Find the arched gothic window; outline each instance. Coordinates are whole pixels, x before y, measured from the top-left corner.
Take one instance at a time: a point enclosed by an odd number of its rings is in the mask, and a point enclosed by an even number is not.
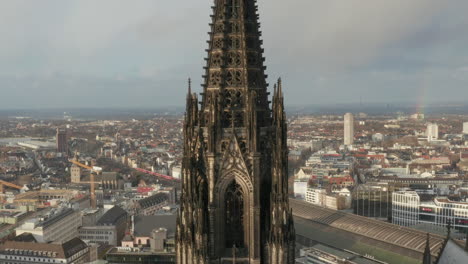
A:
[[[225,198],[225,248],[232,248],[234,245],[238,248],[244,248],[244,201],[242,189],[234,180],[229,186],[226,191]]]

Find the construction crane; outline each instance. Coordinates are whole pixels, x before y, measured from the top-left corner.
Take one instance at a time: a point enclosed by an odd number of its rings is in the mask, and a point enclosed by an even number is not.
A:
[[[180,179],[174,178],[174,177],[161,174],[157,173],[142,169],[138,168],[134,169],[136,170],[143,173],[148,174],[171,181],[180,181]]]
[[[102,173],[102,168],[94,166],[93,167],[85,165],[74,159],[70,159],[72,160],[68,160],[72,163],[78,166],[91,171],[92,172],[94,172],[98,174]]]
[[[71,162],[71,163],[88,170],[90,170],[90,183],[89,181],[90,187],[90,193],[91,207],[96,210],[97,205],[96,201],[95,184],[98,183],[99,185],[99,182],[95,182],[95,175],[97,174],[101,174],[102,172],[102,168],[98,167],[91,167],[81,163],[75,159],[68,160]],[[84,182],[82,183],[86,183],[88,182]]]
[[[8,187],[15,189],[21,190],[23,187],[16,185],[12,183],[1,180],[0,181],[0,193],[4,193],[4,188],[5,186]]]
[[[12,183],[1,180],[0,181],[0,193],[1,195],[0,202],[4,203],[4,198],[3,193],[4,195],[4,189],[5,187],[9,187],[15,189],[21,190],[23,188],[20,186],[16,185]]]

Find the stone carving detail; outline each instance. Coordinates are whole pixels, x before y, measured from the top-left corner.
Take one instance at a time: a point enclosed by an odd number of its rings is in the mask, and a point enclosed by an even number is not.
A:
[[[244,127],[244,112],[242,111],[237,111],[235,112],[235,116],[234,123],[235,127]]]
[[[243,74],[241,70],[228,70],[226,78],[226,82],[227,86],[233,87],[237,87],[242,85],[243,83]]]
[[[228,147],[229,146],[229,142],[227,141],[223,141],[221,145],[221,152],[224,153]]]
[[[220,86],[221,82],[221,72],[219,71],[212,71],[210,74],[209,85],[213,87]]]
[[[242,58],[240,53],[236,52],[230,52],[228,55],[228,61],[227,59],[228,66],[233,67],[237,67],[242,65]]]
[[[293,217],[288,205],[287,130],[281,81],[277,83],[274,95],[270,98],[267,90],[261,37],[259,31],[256,0],[213,0],[214,4],[206,69],[201,101],[189,88],[184,126],[184,154],[182,162],[182,188],[176,235],[176,255],[178,264],[232,263],[233,245],[237,248],[238,258],[234,262],[245,263],[294,264],[295,236]]]
[[[217,34],[225,33],[224,32],[224,24],[220,23],[218,24],[216,24],[214,29],[214,33]]]
[[[232,111],[228,110],[223,111],[222,122],[224,128],[231,127],[233,122],[232,117],[233,119],[233,115]]]
[[[213,48],[216,49],[222,49],[224,46],[224,42],[222,38],[218,38],[214,40]]]
[[[235,34],[240,33],[241,29],[241,27],[239,23],[237,22],[231,22],[230,25],[230,31],[229,29],[230,33],[231,33]]]
[[[237,139],[233,138],[230,143],[228,148],[225,152],[224,154],[222,170],[227,171],[235,169],[237,169],[241,171],[246,171],[243,169],[246,169],[244,160],[242,154],[242,153],[238,144]]]
[[[243,92],[240,90],[226,89],[224,92],[224,107],[231,108],[240,108],[244,106],[244,99]]]
[[[241,47],[241,42],[240,38],[236,37],[231,37],[229,40],[228,48],[233,49],[240,49]]]
[[[219,53],[216,53],[212,54],[211,62],[211,66],[215,67],[219,67],[221,66],[223,62],[222,55]]]

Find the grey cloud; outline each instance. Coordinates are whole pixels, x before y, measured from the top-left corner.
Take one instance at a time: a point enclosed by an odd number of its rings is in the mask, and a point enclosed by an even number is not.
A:
[[[211,1],[113,0],[43,0],[39,1],[21,0],[0,0],[0,75],[0,88],[6,96],[0,97],[0,105],[7,108],[16,105],[52,105],[75,98],[67,91],[82,90],[102,99],[105,106],[124,103],[149,106],[156,104],[183,104],[187,76],[193,77],[196,83],[201,81],[202,69],[204,61]],[[460,0],[442,1],[434,0],[259,0],[269,77],[283,76],[289,104],[306,104],[320,102],[358,101],[363,93],[368,100],[401,100],[408,96],[417,97],[422,86],[432,98],[460,98],[453,95],[456,91],[468,97],[467,80],[462,69],[468,65],[468,18],[465,13],[468,8],[468,1]],[[86,100],[74,100],[76,104],[88,105]],[[113,98],[106,91],[118,91]],[[58,95],[63,95],[66,100],[59,100]],[[160,91],[169,91],[159,96]]]

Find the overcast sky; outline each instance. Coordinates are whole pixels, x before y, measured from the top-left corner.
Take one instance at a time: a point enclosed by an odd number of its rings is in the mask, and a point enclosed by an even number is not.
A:
[[[121,107],[150,107],[183,106],[186,89],[186,79],[191,75],[199,91],[203,70],[211,2],[211,0],[202,0],[0,0],[0,108]],[[467,101],[468,91],[468,0],[259,0],[267,70],[271,84],[278,76],[282,76],[288,105],[338,104],[352,102],[398,102]]]

